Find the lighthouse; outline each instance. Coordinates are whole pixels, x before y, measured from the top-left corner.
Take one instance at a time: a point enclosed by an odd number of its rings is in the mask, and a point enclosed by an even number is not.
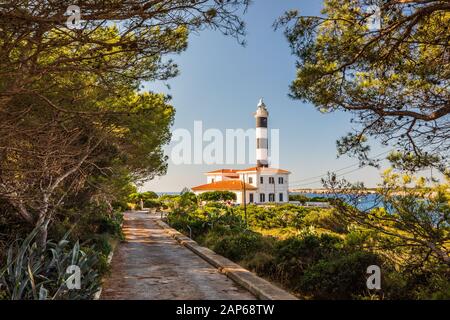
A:
[[[256,124],[256,153],[257,167],[261,168],[268,168],[269,165],[268,160],[268,118],[269,112],[268,114],[267,108],[262,98],[261,98],[258,104],[256,114],[255,112]]]
[[[227,191],[234,193],[236,196],[235,204],[259,204],[264,205],[270,203],[289,203],[289,181],[290,171],[274,167],[274,162],[269,168],[268,153],[268,119],[269,113],[263,99],[261,99],[254,114],[256,121],[256,154],[257,166],[245,169],[222,169],[211,171],[206,173],[207,179],[207,183],[203,185],[197,186],[191,188],[194,193],[198,195],[208,192]]]

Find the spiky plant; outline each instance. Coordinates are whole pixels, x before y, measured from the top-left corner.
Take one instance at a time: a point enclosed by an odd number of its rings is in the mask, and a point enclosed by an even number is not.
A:
[[[91,299],[100,286],[100,278],[96,270],[96,265],[98,261],[98,256],[93,248],[82,249],[78,241],[71,247],[66,235],[58,242],[47,241],[46,248],[43,252],[38,247],[35,240],[38,229],[36,228],[22,241],[16,241],[9,246],[6,265],[0,268],[0,296],[4,299],[18,300],[79,299]],[[74,275],[67,272],[69,266],[78,266],[81,274],[81,289],[69,289],[67,283],[73,280]]]

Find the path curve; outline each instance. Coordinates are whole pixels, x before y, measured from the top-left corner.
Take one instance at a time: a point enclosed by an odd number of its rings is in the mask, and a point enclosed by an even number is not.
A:
[[[157,216],[141,212],[126,212],[123,228],[126,239],[116,249],[111,264],[111,275],[105,279],[101,296],[101,300],[129,300],[133,299],[144,300],[251,300],[255,298],[252,294],[238,286],[215,268],[194,253],[182,246],[155,223]]]

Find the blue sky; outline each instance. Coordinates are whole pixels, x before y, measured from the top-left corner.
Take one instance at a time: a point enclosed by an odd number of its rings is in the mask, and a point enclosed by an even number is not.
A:
[[[224,132],[228,128],[253,128],[255,123],[252,115],[260,97],[264,97],[270,113],[270,127],[280,129],[280,157],[281,167],[292,172],[291,181],[303,180],[355,164],[357,160],[346,157],[337,159],[335,141],[352,129],[348,115],[343,113],[321,114],[312,105],[293,100],[288,97],[289,85],[295,77],[295,59],[282,32],[273,30],[273,22],[288,9],[299,9],[302,14],[319,14],[323,1],[299,0],[256,0],[244,17],[247,24],[247,47],[240,46],[235,39],[226,37],[217,32],[207,31],[191,35],[187,51],[174,57],[181,70],[180,76],[167,82],[171,89],[160,83],[147,83],[146,88],[153,91],[170,93],[173,97],[172,103],[177,110],[174,128],[186,128],[192,132],[195,120],[201,120],[205,128],[217,128]],[[224,167],[201,165],[174,165],[170,161],[167,175],[146,183],[142,189],[160,192],[177,192],[187,187],[204,184],[206,179],[202,173]],[[375,186],[380,180],[380,171],[373,168],[366,168],[344,175],[348,180],[365,182],[367,186]],[[322,186],[316,179],[304,181],[298,186],[305,188]],[[377,143],[373,143],[373,154],[378,154],[384,151]],[[345,173],[358,167],[353,167],[340,172]],[[167,146],[166,151],[170,156],[171,146]]]

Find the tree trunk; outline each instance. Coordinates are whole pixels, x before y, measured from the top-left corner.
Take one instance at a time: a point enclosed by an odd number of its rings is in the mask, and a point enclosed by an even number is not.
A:
[[[44,252],[46,250],[46,246],[48,233],[48,227],[47,229],[48,224],[44,224],[39,227],[39,230],[36,236],[36,241],[38,248],[40,252]]]
[[[36,243],[38,247],[38,248],[41,252],[45,251],[46,247],[48,232],[49,218],[42,214],[41,214],[35,226],[39,229],[38,230],[36,237]]]

